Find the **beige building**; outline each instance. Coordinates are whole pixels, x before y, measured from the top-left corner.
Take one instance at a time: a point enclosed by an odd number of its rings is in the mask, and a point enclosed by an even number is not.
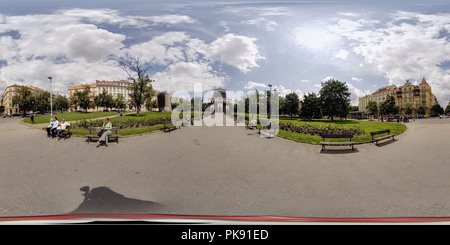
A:
[[[401,87],[397,88],[395,96],[396,104],[399,108],[399,115],[406,115],[405,111],[407,107],[411,107],[413,116],[418,116],[417,109],[421,106],[423,106],[426,112],[424,116],[428,117],[432,114],[431,111],[432,106],[438,104],[437,99],[433,93],[431,87],[424,78],[419,85],[414,85],[408,82],[407,82]]]
[[[381,103],[385,101],[388,95],[394,96],[397,88],[394,84],[389,86],[383,87],[378,89],[378,90],[371,94],[359,98],[359,102],[358,109],[361,113],[367,111],[367,106],[370,101],[374,101],[378,103],[377,104],[379,107]]]
[[[427,82],[424,77],[420,84],[416,85],[407,82],[402,86],[398,87],[394,85],[387,86],[379,89],[375,92],[371,94],[359,98],[359,103],[358,110],[361,112],[365,112],[369,101],[373,101],[377,102],[378,106],[384,101],[385,101],[388,95],[394,96],[396,106],[398,106],[399,110],[399,115],[402,116],[408,115],[406,113],[406,109],[408,106],[412,109],[412,113],[409,115],[418,116],[417,110],[421,106],[423,106],[425,110],[425,117],[429,117],[431,114],[431,110],[432,106],[438,104],[438,102],[435,96],[432,92],[431,86]]]
[[[1,103],[1,105],[5,107],[4,115],[5,114],[6,114],[10,115],[20,113],[22,112],[17,105],[13,106],[12,99],[16,94],[17,96],[17,92],[19,88],[24,86],[25,85],[20,85],[14,84],[9,86],[5,89],[5,90],[2,96]],[[26,86],[28,89],[32,91],[32,93],[37,94],[41,94],[39,93],[47,92],[46,91],[40,88],[31,86]]]
[[[75,92],[79,91],[83,91],[85,86],[89,86],[90,90],[89,96],[92,102],[96,96],[104,91],[112,95],[114,99],[117,98],[118,94],[122,94],[125,98],[125,102],[128,106],[130,99],[129,92],[130,94],[129,87],[131,82],[133,82],[129,80],[111,81],[100,80],[96,80],[96,82],[91,84],[81,85],[73,85],[69,86],[68,91],[68,97],[70,101]],[[154,95],[152,99],[157,99]],[[72,106],[71,109],[75,109]],[[141,110],[144,109],[145,105]]]

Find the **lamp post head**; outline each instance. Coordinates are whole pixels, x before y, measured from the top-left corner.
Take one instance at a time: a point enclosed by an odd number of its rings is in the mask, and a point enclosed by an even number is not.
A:
[[[51,80],[53,78],[50,76],[47,78]]]

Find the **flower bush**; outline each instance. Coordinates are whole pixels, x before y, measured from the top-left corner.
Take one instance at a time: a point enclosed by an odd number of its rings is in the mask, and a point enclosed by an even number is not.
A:
[[[317,135],[324,134],[344,134],[361,135],[365,132],[359,128],[355,126],[345,127],[334,125],[317,125],[305,123],[303,124],[293,124],[289,122],[285,123],[280,122],[279,127],[282,130],[303,134]]]
[[[111,123],[112,123],[114,127],[118,127],[121,129],[125,129],[140,128],[153,126],[158,124],[162,124],[165,120],[162,116],[161,118],[154,118],[150,119],[146,118],[132,119],[128,119],[124,120],[119,118],[120,119],[111,118]],[[98,120],[82,120],[76,123],[75,126],[76,129],[86,129],[89,127],[100,127],[104,124],[104,120],[96,119]]]

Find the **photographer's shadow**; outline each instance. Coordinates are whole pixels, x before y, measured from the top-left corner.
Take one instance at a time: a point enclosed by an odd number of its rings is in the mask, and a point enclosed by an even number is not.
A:
[[[150,201],[145,201],[136,199],[128,198],[111,190],[110,188],[106,187],[97,187],[90,190],[90,186],[85,186],[79,189],[84,192],[84,199],[82,203],[73,211],[71,213],[79,213],[87,214],[85,213],[106,214],[144,214],[155,213],[161,206],[160,204]]]

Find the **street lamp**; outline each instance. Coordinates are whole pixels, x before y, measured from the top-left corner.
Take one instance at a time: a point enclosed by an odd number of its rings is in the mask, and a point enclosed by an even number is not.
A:
[[[50,81],[50,99],[51,113],[51,118],[53,118],[52,107],[52,78],[50,75],[48,78]]]
[[[268,84],[268,85],[270,88],[270,92],[269,96],[270,94],[270,98],[271,100],[271,95],[272,97],[271,92],[272,84]],[[269,113],[268,118],[270,119],[271,114],[271,110],[269,106],[268,110],[269,108]]]

